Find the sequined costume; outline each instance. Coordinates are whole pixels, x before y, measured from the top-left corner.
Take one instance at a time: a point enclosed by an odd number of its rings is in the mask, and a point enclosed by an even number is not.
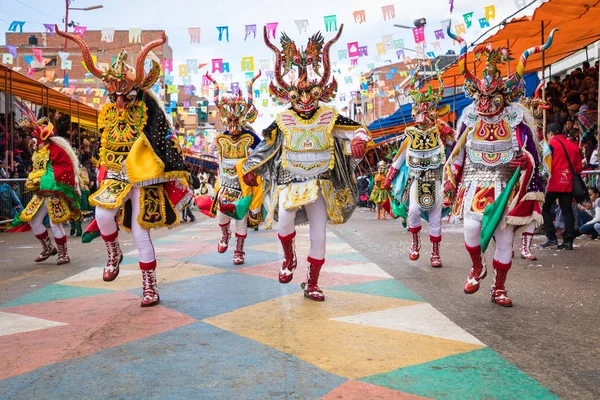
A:
[[[376,208],[376,219],[386,219],[385,215],[386,211],[383,209],[383,205],[388,199],[388,192],[385,187],[385,182],[387,174],[386,162],[381,160],[378,164],[378,169],[374,176],[374,184],[369,199],[369,201],[375,204]]]
[[[70,220],[77,222],[81,220],[81,213],[80,209],[81,195],[79,188],[79,162],[69,142],[62,138],[54,136],[55,130],[51,122],[46,117],[38,120],[30,109],[23,104],[18,104],[26,120],[24,124],[33,129],[32,136],[37,148],[32,157],[32,169],[25,184],[25,191],[34,193],[32,198],[20,214],[16,216],[8,230],[12,232],[23,231],[31,229],[42,246],[42,252],[34,261],[41,262],[57,254],[57,265],[71,262],[67,250],[67,236],[62,224]],[[53,232],[56,248],[52,244],[44,220],[48,215],[50,226]]]
[[[127,53],[122,50],[109,69],[103,72],[95,66],[88,46],[81,37],[61,32],[55,27],[58,34],[71,40],[79,45],[86,66],[90,73],[103,81],[111,102],[103,106],[99,116],[99,124],[101,135],[99,189],[89,197],[90,204],[96,206],[96,217],[84,236],[89,238],[98,230],[105,242],[108,253],[108,260],[104,269],[103,280],[108,281],[116,280],[123,256],[118,239],[117,214],[119,225],[131,232],[138,252],[143,285],[142,308],[159,304],[156,276],[156,258],[149,232],[151,228],[170,227],[179,222],[179,210],[191,200],[192,192],[188,184],[189,175],[177,140],[162,108],[150,89],[160,75],[160,65],[153,60],[149,73],[145,73],[144,66],[146,57],[150,51],[166,42],[164,31],[160,38],[145,45],[136,57],[134,67],[127,65]]]
[[[537,170],[533,173],[549,176],[551,161],[551,152],[543,132],[543,111],[550,108],[549,103],[541,98],[541,89],[544,83],[543,80],[536,89],[533,97],[522,97],[519,102],[530,111],[534,118],[536,131],[533,137],[536,144],[537,156],[541,154],[542,159],[538,160],[539,166],[536,165]],[[537,225],[537,218],[524,228],[521,237],[521,258],[531,261],[537,260],[537,257],[531,253],[531,246],[535,228]],[[535,183],[537,179],[532,181],[528,189],[528,196],[533,199],[538,199],[539,207],[530,207],[532,212],[539,213],[544,201],[544,192],[543,181],[539,181],[539,185]]]
[[[241,174],[241,168],[251,151],[260,143],[260,139],[254,132],[249,124],[255,121],[257,115],[257,111],[253,103],[253,84],[261,75],[260,71],[249,83],[247,89],[247,99],[244,99],[241,90],[228,97],[220,98],[218,85],[207,73],[206,77],[215,84],[214,102],[218,109],[226,130],[216,137],[216,143],[220,168],[218,181],[215,188],[216,192],[210,210],[211,216],[216,216],[221,232],[221,238],[217,246],[218,253],[223,253],[227,251],[231,234],[230,224],[233,217],[236,221],[236,246],[232,262],[236,265],[244,264],[245,258],[244,245],[247,235],[248,225],[253,227],[258,226],[262,218],[262,192],[259,187],[252,188],[244,183]]]
[[[520,58],[514,74],[505,81],[497,65],[507,62],[510,56],[508,48],[493,49],[490,44],[478,46],[475,51],[477,57],[484,55],[487,59],[482,79],[475,77],[466,67],[466,42],[448,30],[449,35],[462,44],[459,66],[465,78],[465,89],[468,95],[474,99],[474,103],[465,109],[459,121],[457,142],[445,166],[445,187],[447,205],[454,198],[453,215],[464,220],[465,243],[473,264],[464,288],[465,293],[475,293],[486,274],[481,245],[488,246],[482,239],[494,237],[496,248],[493,261],[495,277],[491,290],[492,302],[509,308],[512,304],[505,288],[507,273],[511,266],[513,232],[516,228],[526,226],[532,222],[541,223],[538,199],[528,193],[541,189],[541,179],[537,171],[537,147],[533,139],[536,129],[530,112],[515,101],[522,95],[522,77],[527,57],[551,46],[554,30],[545,45],[526,50]]]
[[[450,146],[454,143],[453,130],[438,118],[448,114],[449,106],[437,108],[443,96],[444,88],[440,70],[436,67],[439,86],[435,93],[429,84],[427,92],[421,92],[416,85],[420,68],[419,64],[411,80],[412,113],[416,125],[407,128],[405,132],[407,137],[400,146],[386,180],[386,188],[393,188],[393,192],[403,211],[401,216],[405,217],[412,237],[409,258],[416,261],[420,256],[420,236],[422,216],[428,220],[432,247],[430,262],[433,267],[441,267],[442,263],[439,251],[440,244],[442,239],[441,228],[443,194],[442,189],[443,166],[446,159],[446,146]],[[400,170],[408,170],[407,173],[399,174]]]
[[[270,86],[271,96],[282,105],[291,103],[291,107],[278,115],[276,121],[263,131],[264,139],[250,155],[243,168],[244,181],[250,185],[255,185],[257,176],[262,177],[265,195],[266,221],[268,229],[276,219],[285,259],[279,274],[280,283],[290,283],[297,264],[294,240],[296,232],[295,225],[309,223],[311,243],[308,258],[309,265],[307,279],[302,285],[305,297],[318,301],[324,300],[324,295],[318,285],[318,278],[325,259],[326,226],[328,221],[333,224],[341,224],[349,219],[357,205],[358,191],[354,171],[359,159],[363,157],[367,143],[370,139],[365,128],[353,121],[338,114],[335,108],[320,104],[332,101],[338,86],[334,77],[330,83],[331,71],[329,48],[341,37],[342,26],[335,37],[324,45],[324,37],[319,32],[311,37],[305,50],[298,50],[294,42],[284,33],[281,39],[282,51],[269,42],[266,29],[264,35],[267,46],[273,50],[276,56],[274,79]],[[291,69],[297,69],[297,79],[292,83],[285,82],[284,77]],[[319,79],[308,79],[309,65]],[[318,71],[322,63],[323,71]]]

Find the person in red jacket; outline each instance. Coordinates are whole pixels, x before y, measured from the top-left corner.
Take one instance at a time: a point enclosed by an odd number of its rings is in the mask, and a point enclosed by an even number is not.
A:
[[[568,140],[564,135],[560,124],[556,123],[551,123],[547,129],[547,137],[552,156],[550,175],[548,183],[542,213],[547,241],[540,246],[544,247],[558,246],[558,249],[572,250],[575,233],[575,225],[574,214],[572,209],[573,195],[573,180],[574,176],[568,161],[572,164],[575,173],[578,174],[582,172],[582,165],[581,156],[577,145]],[[558,200],[565,223],[565,232],[563,236],[563,243],[558,245],[555,227],[550,212],[557,199]]]

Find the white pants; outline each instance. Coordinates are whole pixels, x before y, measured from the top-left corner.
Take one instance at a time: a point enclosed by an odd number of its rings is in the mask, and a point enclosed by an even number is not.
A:
[[[510,263],[512,258],[512,251],[513,229],[511,226],[504,229],[498,227],[494,233],[494,237],[496,245],[496,250],[494,255],[494,259],[504,264]],[[480,246],[480,236],[482,225],[480,221],[469,219],[464,219],[464,232],[465,242],[467,246],[472,247]]]
[[[247,225],[248,217],[247,215],[241,220],[235,220],[235,231],[237,235],[243,236],[247,235],[248,226]],[[223,213],[218,210],[216,218],[219,225],[224,225],[230,223],[232,218]]]
[[[155,260],[155,251],[150,236],[149,230],[143,228],[138,224],[137,219],[140,212],[139,202],[140,192],[139,188],[134,187],[123,200],[123,204],[129,199],[132,204],[132,211],[131,232],[133,240],[138,251],[139,261],[147,263]],[[96,220],[102,236],[108,236],[117,232],[117,225],[115,218],[119,208],[111,209],[96,206]]]
[[[441,183],[436,180],[436,192],[439,196],[435,199],[436,203],[434,207],[427,211],[429,218],[429,232],[431,236],[437,237],[441,236],[442,201],[444,201],[440,195]],[[418,183],[416,178],[411,184],[410,193],[410,198],[407,222],[409,228],[417,228],[421,226],[421,209],[418,203]]]
[[[33,233],[37,236],[42,234],[46,232],[46,228],[43,223],[44,219],[48,213],[47,199],[45,199],[43,204],[40,206],[38,210],[29,223],[29,224],[32,229]],[[54,224],[50,219],[50,225],[54,235],[55,240],[67,236],[61,224]]]
[[[310,245],[308,256],[316,260],[322,260],[325,258],[326,246],[326,232],[328,217],[325,201],[320,191],[317,199],[314,203],[304,206],[309,221]],[[295,219],[298,209],[288,210],[286,211],[283,206],[284,201],[287,195],[288,190],[287,188],[281,191],[279,198],[278,221],[278,232],[280,237],[288,236],[295,232]]]

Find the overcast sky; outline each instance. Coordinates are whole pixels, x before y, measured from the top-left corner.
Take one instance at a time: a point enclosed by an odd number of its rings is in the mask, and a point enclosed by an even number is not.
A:
[[[196,59],[200,62],[210,64],[210,59],[219,58],[230,63],[234,82],[244,80],[241,70],[241,57],[254,56],[257,70],[260,59],[272,59],[272,52],[264,46],[261,27],[270,22],[278,22],[277,39],[283,30],[302,47],[310,36],[318,30],[325,31],[323,16],[336,15],[338,26],[344,22],[344,32],[341,39],[332,49],[332,61],[337,62],[338,50],[345,49],[348,42],[358,41],[360,45],[369,47],[369,57],[360,58],[359,67],[349,70],[349,61],[338,62],[336,68],[341,70],[341,74],[336,74],[340,87],[339,92],[348,94],[352,90],[358,90],[359,74],[368,70],[368,64],[385,65],[373,59],[376,54],[375,44],[382,42],[382,36],[393,34],[395,39],[403,39],[407,48],[415,48],[412,31],[394,27],[394,23],[412,26],[413,20],[423,17],[427,18],[426,37],[428,44],[436,40],[433,31],[441,28],[441,21],[451,18],[454,24],[463,22],[463,14],[473,11],[473,26],[467,31],[467,40],[474,40],[485,30],[479,27],[479,19],[485,16],[484,6],[495,5],[496,19],[489,22],[493,26],[517,10],[516,0],[454,0],[454,11],[450,14],[449,0],[420,0],[416,1],[396,0],[262,0],[255,2],[236,0],[215,1],[173,0],[165,1],[141,0],[74,0],[70,7],[87,7],[101,3],[105,8],[91,11],[71,11],[69,18],[90,29],[114,28],[119,29],[139,28],[146,29],[165,29],[174,52],[174,64],[177,75],[177,64],[184,64],[186,59]],[[65,5],[64,0],[0,0],[0,31],[6,32],[12,20],[27,21],[23,30],[28,32],[43,31],[43,23],[57,23],[61,26]],[[258,99],[259,111],[265,115],[256,124],[257,130],[266,126],[277,109],[272,104],[265,110]],[[190,27],[201,27],[201,44],[191,44],[188,31]],[[395,5],[395,18],[384,22],[382,6]],[[229,26],[229,42],[218,40],[217,26]],[[257,38],[250,37],[244,42],[246,24],[257,24]],[[293,20],[305,20],[309,22],[308,32],[300,34]],[[353,11],[365,10],[366,22],[361,24],[354,22]],[[454,48],[451,40],[441,40],[442,53]],[[395,52],[389,51],[381,59],[397,61]],[[192,83],[200,88],[200,74],[193,76]],[[353,85],[344,84],[344,76],[353,76]],[[336,32],[323,32],[326,40],[330,39]],[[221,81],[219,74],[215,74],[216,81]],[[4,44],[5,39],[2,35],[0,44]],[[177,77],[175,83],[182,83]]]

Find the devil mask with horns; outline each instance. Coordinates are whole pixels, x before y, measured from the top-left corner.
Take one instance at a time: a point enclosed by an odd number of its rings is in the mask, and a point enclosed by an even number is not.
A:
[[[426,129],[434,125],[439,117],[446,115],[449,111],[449,105],[439,108],[439,104],[443,97],[444,89],[444,84],[442,79],[442,74],[438,67],[437,62],[435,67],[439,84],[438,88],[435,92],[430,84],[426,92],[421,92],[417,87],[417,79],[421,66],[419,62],[411,80],[410,93],[413,102],[412,111],[412,115],[416,124],[419,129]]]
[[[294,42],[283,32],[281,39],[281,51],[269,41],[266,26],[264,30],[264,39],[267,46],[275,53],[276,57],[274,76],[276,84],[272,81],[269,89],[274,100],[281,105],[291,104],[292,109],[304,118],[310,118],[317,109],[320,101],[329,102],[334,99],[337,88],[337,83],[334,77],[330,83],[328,83],[331,76],[331,67],[329,53],[330,48],[341,36],[343,29],[343,25],[341,25],[337,35],[326,44],[321,33],[314,34],[308,41],[306,49],[298,50]],[[286,82],[284,77],[293,70],[297,73],[297,78],[291,83]],[[308,75],[311,69],[320,79],[311,80]],[[319,71],[322,64],[323,70]]]
[[[257,117],[257,110],[253,102],[253,89],[254,82],[262,75],[260,71],[249,83],[247,88],[248,97],[244,100],[241,89],[228,97],[220,97],[220,91],[217,83],[207,72],[206,76],[214,85],[214,102],[220,113],[222,121],[226,129],[231,135],[236,136],[240,135],[243,131],[247,124],[254,122]]]
[[[478,62],[483,55],[486,59],[485,66],[483,70],[483,78],[479,78],[466,68],[467,45],[463,38],[452,33],[448,26],[448,35],[453,39],[459,42],[462,46],[459,58],[459,68],[465,79],[465,89],[468,96],[474,99],[477,113],[482,116],[493,116],[499,114],[504,108],[506,103],[515,101],[522,96],[522,77],[524,73],[527,59],[530,55],[538,53],[547,49],[551,46],[554,35],[557,29],[552,30],[547,41],[544,45],[536,46],[526,50],[520,57],[514,74],[505,80],[498,66],[504,64],[511,59],[509,48],[503,47],[494,50],[490,43],[477,46],[474,51],[475,58]]]
[[[90,73],[103,81],[110,100],[117,105],[118,110],[123,110],[127,104],[137,99],[139,93],[153,86],[160,74],[161,67],[156,61],[152,60],[152,65],[150,71],[146,74],[144,70],[144,65],[146,57],[151,50],[166,43],[166,36],[164,32],[161,32],[161,38],[153,41],[144,46],[136,57],[133,67],[127,64],[127,52],[124,50],[121,51],[112,65],[107,71],[102,71],[95,66],[90,50],[86,42],[79,36],[60,31],[55,24],[55,31],[61,36],[69,39],[75,42],[80,48],[84,61],[86,67]]]

